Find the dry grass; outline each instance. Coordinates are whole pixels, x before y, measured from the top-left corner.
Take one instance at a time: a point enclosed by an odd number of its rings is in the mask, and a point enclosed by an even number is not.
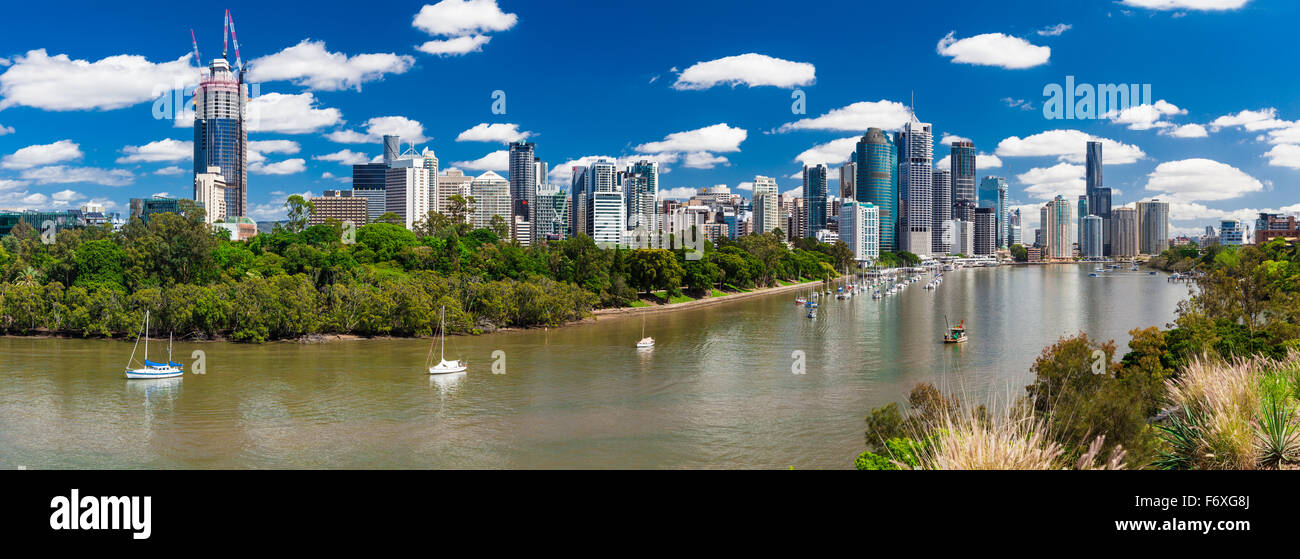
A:
[[[1276,465],[1268,463],[1267,428],[1262,416],[1265,403],[1281,405],[1291,410],[1296,398],[1283,394],[1266,392],[1265,385],[1280,378],[1285,383],[1294,383],[1294,371],[1300,369],[1300,353],[1293,352],[1285,359],[1278,361],[1263,358],[1243,359],[1226,362],[1204,359],[1196,360],[1186,368],[1178,379],[1167,381],[1167,395],[1171,403],[1188,413],[1193,413],[1201,417],[1194,448],[1187,452],[1188,466],[1198,469],[1228,469],[1247,470]],[[1292,410],[1289,422],[1300,426],[1300,418]],[[1290,453],[1300,452],[1300,440],[1297,440]]]
[[[1099,436],[1073,465],[1064,458],[1064,449],[1050,437],[1045,423],[1034,415],[1031,409],[1013,406],[995,417],[981,418],[968,411],[946,414],[929,426],[933,436],[930,443],[918,456],[924,469],[951,470],[1054,470],[1074,468],[1079,469],[1123,469],[1124,451],[1118,448],[1098,464],[1104,438]]]

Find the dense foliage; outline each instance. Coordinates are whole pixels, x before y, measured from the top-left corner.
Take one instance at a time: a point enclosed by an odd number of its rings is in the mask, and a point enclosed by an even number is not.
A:
[[[474,229],[464,222],[465,210],[445,216],[434,212],[411,231],[384,219],[348,232],[338,223],[307,227],[310,203],[290,199],[287,225],[240,243],[204,225],[202,210],[185,201],[181,213],[156,214],[147,223],[134,219],[117,232],[107,226],[58,232],[52,244],[44,244],[33,228],[22,223],[0,242],[0,334],[52,333],[82,336],[133,336],[148,308],[156,332],[174,332],[176,336],[260,342],[318,333],[407,336],[429,335],[436,330],[439,307],[446,307],[449,332],[480,332],[502,327],[556,326],[588,315],[593,308],[627,306],[652,291],[711,293],[714,288],[741,289],[776,285],[779,280],[826,279],[834,273],[833,261],[847,248],[817,243],[791,251],[774,234],[753,235],[707,247],[702,259],[688,261],[683,250],[602,250],[586,235],[527,248],[501,238],[501,228]]]

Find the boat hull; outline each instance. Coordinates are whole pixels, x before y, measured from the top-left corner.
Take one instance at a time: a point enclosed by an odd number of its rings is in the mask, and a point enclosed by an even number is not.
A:
[[[124,373],[127,379],[152,379],[180,377],[183,373],[182,369],[172,368],[145,368],[147,369],[128,370]]]
[[[429,374],[434,375],[458,373],[464,372],[468,369],[466,365],[456,365],[458,366],[442,367],[437,366],[429,368]]]

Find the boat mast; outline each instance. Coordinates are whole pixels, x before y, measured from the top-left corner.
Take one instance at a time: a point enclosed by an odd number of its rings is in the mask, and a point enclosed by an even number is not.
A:
[[[129,360],[126,368],[129,370],[134,359],[134,355],[139,346],[140,340],[143,334],[143,330],[145,325],[144,321],[142,321],[141,329],[137,337],[137,342],[133,347],[133,351]]]
[[[145,325],[144,337],[145,345],[145,351],[144,358],[147,362],[148,358],[148,330],[149,314],[149,310],[146,310]]]
[[[445,305],[441,309],[441,313],[440,324],[442,347],[440,360],[445,362]]]

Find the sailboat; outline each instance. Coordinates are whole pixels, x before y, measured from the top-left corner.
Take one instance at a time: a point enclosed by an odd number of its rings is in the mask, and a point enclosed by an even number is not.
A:
[[[427,368],[430,375],[457,373],[465,372],[467,369],[467,363],[459,360],[447,361],[445,358],[445,307],[442,307],[440,314],[440,331],[441,349],[440,362],[436,365]],[[426,367],[431,361],[433,345],[431,344],[429,356],[426,361]]]
[[[153,379],[178,377],[183,374],[183,364],[171,361],[171,339],[169,334],[169,350],[167,363],[157,363],[148,360],[148,336],[149,312],[147,309],[141,331],[125,371],[126,379]],[[143,367],[133,369],[135,352],[139,345],[142,337],[145,343]]]
[[[653,348],[655,344],[654,338],[645,336],[645,317],[643,315],[642,339],[636,343],[636,347],[639,349],[646,349]]]

